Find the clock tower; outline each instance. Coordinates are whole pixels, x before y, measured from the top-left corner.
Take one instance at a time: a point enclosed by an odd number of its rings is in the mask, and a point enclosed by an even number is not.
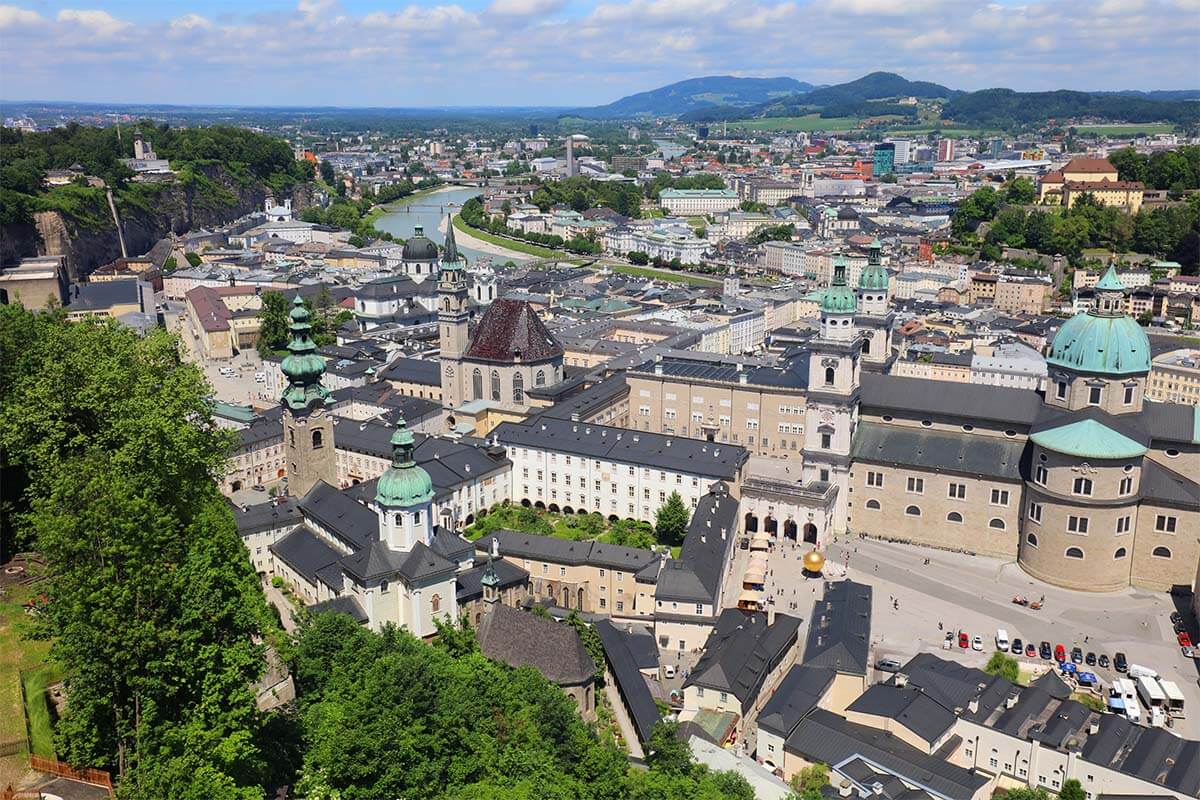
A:
[[[438,322],[441,370],[442,402],[445,409],[455,409],[464,402],[463,389],[465,384],[462,372],[462,357],[468,347],[469,293],[465,275],[465,261],[458,252],[454,236],[453,219],[448,217],[446,238],[438,276]]]

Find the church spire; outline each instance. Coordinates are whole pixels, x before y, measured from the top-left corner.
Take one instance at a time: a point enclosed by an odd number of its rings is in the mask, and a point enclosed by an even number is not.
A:
[[[281,370],[288,379],[288,385],[280,401],[293,411],[307,411],[316,403],[332,405],[332,398],[320,382],[325,370],[325,362],[316,352],[316,345],[311,336],[311,326],[308,310],[298,293],[293,302],[293,307],[289,315],[289,327],[291,338],[287,346],[289,354],[281,363]]]
[[[444,269],[454,265],[456,269],[463,261],[463,257],[459,254],[456,243],[452,216],[447,216],[447,231],[444,244],[444,250],[441,261]]]

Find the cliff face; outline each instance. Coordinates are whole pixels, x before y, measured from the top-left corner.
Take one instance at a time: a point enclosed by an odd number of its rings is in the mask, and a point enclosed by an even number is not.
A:
[[[211,166],[198,169],[214,184],[225,190],[234,202],[214,202],[210,196],[177,182],[164,185],[152,196],[148,208],[130,204],[118,204],[118,211],[128,256],[144,255],[162,237],[222,225],[263,207],[269,188],[260,182],[246,187],[233,181],[220,166]],[[33,224],[13,224],[0,226],[0,261],[6,264],[34,255],[65,255],[69,277],[73,280],[85,276],[98,267],[121,257],[120,237],[108,211],[105,215],[106,227],[89,227],[58,211],[35,212]],[[292,191],[293,206],[297,214],[311,202],[311,188],[301,184]]]

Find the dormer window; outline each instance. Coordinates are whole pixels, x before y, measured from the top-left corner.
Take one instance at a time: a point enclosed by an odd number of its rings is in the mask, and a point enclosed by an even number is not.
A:
[[[1089,399],[1088,401],[1090,405],[1099,405],[1102,401],[1102,397],[1103,387],[1099,386],[1091,386],[1089,389]]]
[[[1062,400],[1067,398],[1067,383],[1064,381],[1058,381],[1056,385],[1056,398]]]
[[[1124,387],[1124,395],[1123,402],[1125,406],[1132,405],[1134,402],[1136,385],[1132,384],[1129,384]]]

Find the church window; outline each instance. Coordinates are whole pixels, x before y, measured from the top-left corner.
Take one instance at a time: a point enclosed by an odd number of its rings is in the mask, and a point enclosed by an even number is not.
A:
[[[990,528],[1000,530],[1005,530],[1006,526],[1005,522],[999,518],[992,518],[988,524]]]
[[[382,580],[380,586],[380,593],[386,593],[389,588],[389,582],[386,580]]]
[[[398,526],[403,525],[403,518],[402,514],[398,512],[394,516],[394,524]]]
[[[1090,496],[1093,492],[1093,481],[1087,478],[1077,477],[1073,483],[1073,493],[1077,495]]]
[[[312,447],[316,449],[323,447],[323,434],[321,430],[314,430],[311,437]]]
[[[545,385],[545,370],[538,370],[535,376],[535,386],[540,387]]]
[[[830,367],[825,369],[825,385],[833,385],[835,378],[835,372],[834,368]]]
[[[1067,529],[1069,533],[1082,534],[1087,534],[1089,527],[1089,518],[1072,515],[1068,516],[1068,524]]]
[[[871,499],[866,502],[866,508],[873,510],[880,510],[881,506],[878,500]]]
[[[1124,405],[1132,405],[1134,401],[1135,391],[1135,385],[1126,385],[1124,388]]]
[[[499,371],[493,370],[491,374],[491,398],[496,401],[500,401],[501,397],[501,391]]]
[[[420,511],[415,511],[413,517],[413,525],[421,525],[421,515]]]
[[[1120,547],[1115,551],[1114,556],[1114,560],[1122,559],[1126,557],[1127,553],[1126,548]]]
[[[513,402],[518,404],[523,403],[524,399],[523,382],[523,376],[519,373],[515,373],[513,380]]]
[[[1125,495],[1132,493],[1133,482],[1133,478],[1128,476],[1122,478],[1119,485],[1119,495]]]
[[[1177,517],[1166,515],[1156,515],[1155,531],[1165,533],[1176,533]]]
[[[440,610],[441,599],[438,594],[434,594],[431,599],[431,610],[435,613]]]
[[[915,505],[909,505],[905,510],[905,514],[910,516],[914,516],[918,517],[921,516],[921,511],[919,507]]]
[[[482,375],[481,370],[477,368],[473,371],[472,380],[473,399],[483,399],[483,388]]]
[[[1035,482],[1040,485],[1046,485],[1048,478],[1048,471],[1046,467],[1039,464],[1036,469],[1035,474]]]
[[[1102,402],[1102,387],[1098,386],[1089,387],[1089,404],[1098,405]]]
[[[864,354],[870,354],[870,338],[864,339],[861,351]]]
[[[1084,554],[1081,548],[1075,547],[1070,547],[1065,551],[1065,555],[1067,558],[1078,559],[1084,559]]]
[[[451,303],[449,298],[444,298],[442,302],[442,310],[449,312],[451,309]]]
[[[1030,533],[1026,535],[1026,540],[1029,545],[1033,547],[1038,547],[1038,540],[1036,534]]]
[[[823,449],[827,449],[831,448],[831,434],[827,433],[821,433],[821,446]]]
[[[1065,399],[1067,395],[1067,383],[1064,381],[1058,381],[1056,385],[1056,399]]]
[[[1154,548],[1152,555],[1155,557],[1170,559],[1172,556],[1170,549],[1166,547],[1161,546]]]
[[[963,523],[963,517],[961,513],[957,512],[950,512],[947,516],[947,521],[953,523]]]

